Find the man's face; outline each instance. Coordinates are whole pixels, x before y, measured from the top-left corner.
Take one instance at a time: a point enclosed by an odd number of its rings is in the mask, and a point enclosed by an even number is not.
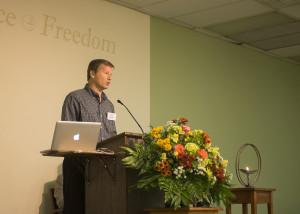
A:
[[[112,67],[108,66],[101,64],[103,65],[100,65],[97,72],[96,73],[92,71],[91,70],[92,74],[93,82],[97,89],[100,89],[98,90],[102,91],[108,88],[112,79]]]

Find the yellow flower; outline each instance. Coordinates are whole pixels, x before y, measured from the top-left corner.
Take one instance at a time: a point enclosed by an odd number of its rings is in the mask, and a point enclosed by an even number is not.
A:
[[[176,156],[178,156],[178,152],[175,151],[174,154],[174,156],[178,157]]]
[[[206,171],[206,172],[209,178],[213,177],[212,176],[212,172],[208,167]]]
[[[170,151],[172,148],[173,147],[169,144],[166,144],[165,146],[164,144],[164,148],[166,151]]]
[[[158,146],[162,147],[164,142],[162,139],[158,139],[157,144]]]
[[[160,126],[156,128],[159,132],[160,131],[164,128],[161,126]]]
[[[170,144],[170,140],[171,139],[168,138],[164,139],[164,144]]]
[[[228,163],[228,160],[224,160],[221,164],[222,167],[226,167]]]
[[[185,139],[185,142],[188,142],[190,139],[188,135]]]
[[[154,137],[157,139],[161,138],[161,135],[160,134],[156,134]]]
[[[212,158],[214,158],[218,156],[219,154],[218,150],[220,149],[217,147],[210,147],[208,151],[212,154]]]
[[[200,165],[203,167],[206,167],[208,163],[209,164],[211,162],[209,158],[207,158],[203,160]]]
[[[175,143],[177,143],[179,136],[178,134],[172,134],[169,136],[171,140],[172,139]]]
[[[205,146],[206,149],[210,148],[211,143],[207,143]]]
[[[157,132],[153,129],[151,132],[151,136],[154,137],[155,136]]]
[[[172,129],[173,130],[177,133],[181,132],[182,131],[182,127],[180,126],[173,126]]]
[[[161,160],[165,160],[167,158],[166,153],[162,153],[160,158]]]

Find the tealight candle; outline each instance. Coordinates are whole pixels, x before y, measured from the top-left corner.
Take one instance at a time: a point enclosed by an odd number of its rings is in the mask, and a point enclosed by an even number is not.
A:
[[[247,175],[247,179],[248,185],[247,183],[246,187],[251,187],[250,180],[250,174],[252,174],[256,172],[258,170],[252,170],[252,172],[248,166],[246,166],[245,169],[241,169],[239,170]]]

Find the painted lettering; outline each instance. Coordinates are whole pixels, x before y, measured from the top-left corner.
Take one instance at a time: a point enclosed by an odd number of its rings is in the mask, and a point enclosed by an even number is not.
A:
[[[104,51],[108,52],[115,53],[115,42],[103,39],[102,41],[103,41],[102,47],[101,50]]]
[[[7,24],[11,26],[15,25],[16,15],[14,13],[10,12],[6,13],[4,10],[0,9],[0,23],[4,23],[5,22]]]
[[[82,45],[83,45],[87,47],[91,46],[90,45],[91,30],[91,27],[90,29],[89,27],[88,32],[87,34],[83,34],[82,39],[81,38]]]
[[[51,32],[53,28],[53,22],[50,21],[54,21],[55,24],[56,22],[56,18],[51,16],[45,15],[44,14],[45,18],[44,27],[43,33],[40,34],[48,36],[48,32],[47,31],[50,26],[51,30],[50,28]]]
[[[63,30],[63,27],[59,26],[56,26],[56,37],[54,38],[59,39],[60,32],[64,31]]]
[[[7,24],[12,26],[16,23],[12,21],[16,20],[16,15],[15,14],[10,12],[10,13],[7,14]]]
[[[80,42],[80,33],[78,31],[74,31],[73,34],[73,42],[77,44]]]
[[[64,30],[64,40],[68,41],[71,40],[72,35],[71,34],[71,30],[67,28],[65,29]]]
[[[93,37],[92,42],[92,46],[94,49],[98,49],[100,45],[100,39],[97,37]]]
[[[115,53],[115,43],[114,41],[110,41],[106,39],[101,39],[97,36],[93,35],[92,28],[88,28],[86,33],[81,33],[78,31],[72,31],[72,29],[68,28],[62,26],[57,24],[57,20],[56,17],[51,16],[47,15],[44,15],[45,21],[44,19],[44,24],[43,29],[41,34],[47,36],[52,36],[57,39],[61,39],[65,41],[72,41],[76,44],[79,44],[86,47],[91,47],[96,50],[107,51],[105,52]]]
[[[0,10],[0,23],[3,23],[5,18],[5,11],[1,9]],[[1,14],[2,14],[2,15],[1,16]]]

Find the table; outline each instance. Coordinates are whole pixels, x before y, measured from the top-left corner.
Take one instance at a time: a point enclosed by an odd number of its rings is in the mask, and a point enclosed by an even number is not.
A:
[[[236,196],[236,198],[231,200],[232,204],[242,204],[242,206],[243,214],[248,214],[248,204],[251,204],[251,214],[257,214],[257,204],[267,204],[268,212],[268,214],[273,214],[273,201],[272,192],[277,190],[276,189],[262,188],[247,187],[245,188],[235,188],[231,189],[232,193]],[[226,209],[226,214],[231,214],[231,205],[228,205]]]
[[[150,212],[150,214],[218,214],[219,209],[220,210],[224,210],[224,208],[219,208],[201,207],[185,207],[183,208],[179,208],[175,210],[174,208],[160,208],[148,209],[144,210]]]

